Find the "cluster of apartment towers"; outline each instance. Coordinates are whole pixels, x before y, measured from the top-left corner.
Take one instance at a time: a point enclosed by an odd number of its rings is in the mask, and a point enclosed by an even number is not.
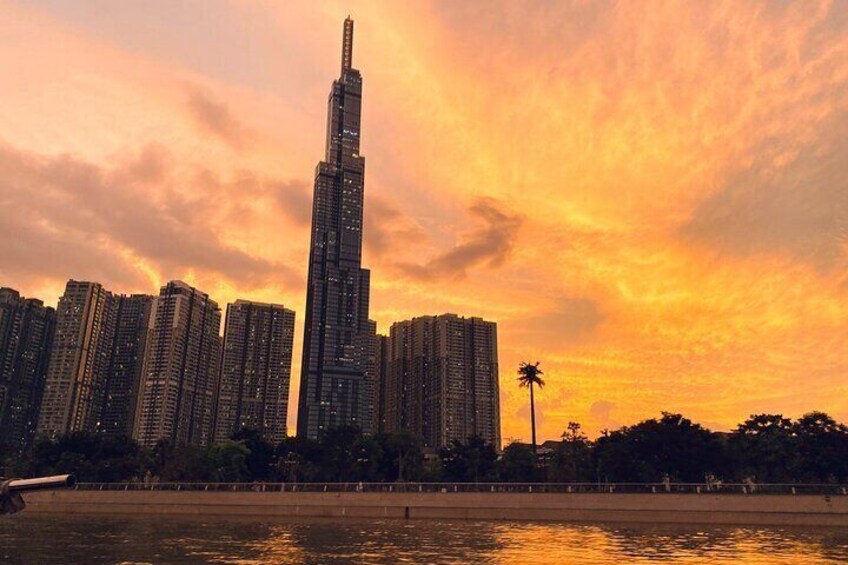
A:
[[[228,305],[223,339],[220,335],[221,310],[207,294],[178,280],[161,287],[159,296],[113,294],[95,282],[69,280],[56,310],[35,299],[24,299],[14,289],[0,288],[0,443],[25,450],[35,436],[54,437],[76,431],[129,436],[147,448],[164,439],[179,444],[206,446],[226,439],[242,428],[256,429],[273,444],[286,438],[295,313],[279,305],[240,300]],[[317,440],[323,431],[342,425],[355,425],[367,434],[406,430],[421,437],[425,447],[437,448],[478,435],[496,447],[501,446],[496,323],[450,314],[420,317],[392,324],[388,337],[376,334],[376,323],[369,319],[370,271],[361,267],[364,194],[364,157],[359,154],[362,78],[352,66],[353,22],[349,17],[344,24],[341,73],[329,94],[326,157],[316,168],[304,338],[296,434]]]

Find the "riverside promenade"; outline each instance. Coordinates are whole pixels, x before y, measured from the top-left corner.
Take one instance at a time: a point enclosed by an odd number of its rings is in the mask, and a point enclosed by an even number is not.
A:
[[[619,522],[796,526],[848,526],[848,490],[843,486],[817,485],[615,485],[489,484],[476,483],[454,484],[414,483],[386,484],[341,483],[329,484],[163,483],[151,484],[81,483],[75,489],[31,493],[26,495],[27,511],[32,513],[233,516],[268,518],[313,517],[417,519],[526,520],[588,522]]]

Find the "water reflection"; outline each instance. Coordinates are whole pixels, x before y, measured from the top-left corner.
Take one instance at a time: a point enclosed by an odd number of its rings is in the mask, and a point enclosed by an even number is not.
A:
[[[790,529],[686,526],[591,525],[514,522],[473,522],[304,519],[270,522],[241,519],[193,519],[160,517],[46,516],[25,513],[0,519],[0,563],[84,562],[89,563],[270,563],[292,564],[487,563],[505,565],[527,564],[682,563],[841,563],[848,560],[848,531],[822,528]]]

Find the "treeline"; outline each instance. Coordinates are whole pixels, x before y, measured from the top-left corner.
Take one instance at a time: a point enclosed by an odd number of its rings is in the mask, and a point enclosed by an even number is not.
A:
[[[53,441],[39,440],[24,457],[6,455],[7,472],[16,476],[36,476],[72,472],[84,482],[154,481],[267,482],[394,482],[399,481],[450,482],[659,482],[664,481],[701,483],[708,481],[774,483],[848,483],[848,428],[826,414],[813,411],[794,422],[779,415],[754,415],[729,433],[714,433],[678,414],[663,413],[661,417],[603,434],[596,441],[588,440],[577,423],[570,423],[560,441],[544,443],[535,450],[528,444],[512,443],[500,454],[476,436],[426,457],[419,439],[407,433],[364,436],[354,427],[341,427],[326,432],[319,442],[292,437],[275,446],[265,442],[257,432],[245,429],[230,440],[209,448],[175,446],[164,440],[151,450],[142,449],[132,440],[88,434],[71,434]]]

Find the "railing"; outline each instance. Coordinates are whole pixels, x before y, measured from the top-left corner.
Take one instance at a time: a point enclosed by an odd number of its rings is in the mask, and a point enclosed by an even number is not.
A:
[[[337,493],[520,493],[559,493],[643,493],[662,494],[669,493],[702,494],[741,494],[750,495],[767,494],[848,496],[848,485],[805,484],[653,483],[441,483],[269,483],[262,482],[244,483],[168,482],[128,482],[124,483],[77,483],[75,489],[87,491],[167,491],[248,492],[290,493],[297,492],[318,493],[322,492]]]

